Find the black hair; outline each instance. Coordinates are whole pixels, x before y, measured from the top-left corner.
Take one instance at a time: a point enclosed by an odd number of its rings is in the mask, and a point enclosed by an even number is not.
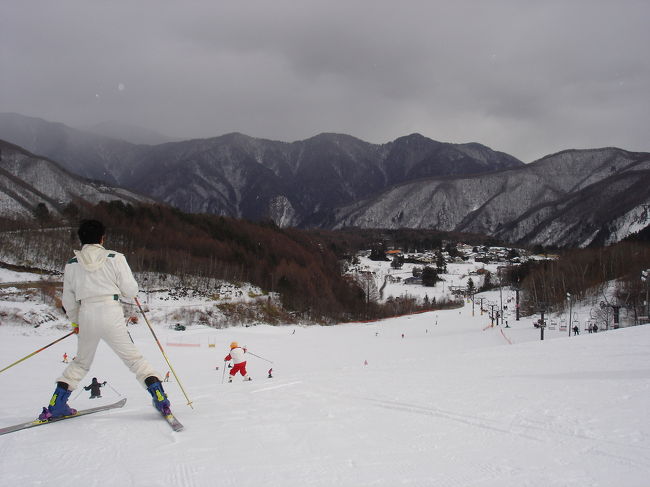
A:
[[[101,239],[105,234],[105,227],[100,221],[96,220],[83,220],[80,225],[77,233],[80,239],[82,245],[89,244],[97,244],[101,243]]]

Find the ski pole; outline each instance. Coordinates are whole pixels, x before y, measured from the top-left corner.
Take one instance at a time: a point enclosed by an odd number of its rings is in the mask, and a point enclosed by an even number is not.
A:
[[[111,383],[106,382],[106,386],[107,384],[111,389],[112,390],[117,394],[119,395],[117,396],[122,396],[121,393],[120,393],[113,388],[110,384]]]
[[[132,343],[134,344],[133,338],[132,337],[127,327],[127,333]],[[128,324],[131,318],[132,317],[127,317],[125,324],[125,326],[126,328]]]
[[[224,359],[224,364],[222,374],[222,379],[221,383],[223,384],[224,382],[226,366],[226,362]]]
[[[134,298],[134,299],[148,326],[157,344],[160,349],[162,354],[170,368],[180,387],[187,400],[187,405],[193,409],[192,402],[187,395],[177,375],[166,354],[151,325],[137,297]]]
[[[250,354],[251,355],[266,361],[270,363],[274,363],[273,362],[263,357],[257,355],[248,351],[246,353]]]
[[[0,374],[1,373],[8,369],[29,358],[51,346],[61,341],[71,335],[75,334],[75,330],[58,339],[41,348],[19,360],[0,370]]]

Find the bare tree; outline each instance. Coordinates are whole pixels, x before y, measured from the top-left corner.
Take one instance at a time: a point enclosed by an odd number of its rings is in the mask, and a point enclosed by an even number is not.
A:
[[[367,271],[363,271],[361,272],[355,273],[354,277],[361,287],[364,293],[366,301],[366,304],[373,303],[379,300],[379,289],[378,289],[374,273]]]

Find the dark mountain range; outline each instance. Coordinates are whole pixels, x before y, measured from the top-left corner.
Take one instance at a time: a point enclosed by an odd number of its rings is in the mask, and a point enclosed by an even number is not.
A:
[[[462,175],[524,166],[520,160],[477,144],[450,144],[433,141],[415,133],[383,145],[371,144],[347,135],[321,134],[303,141],[287,143],[254,138],[235,133],[208,139],[200,139],[149,146],[132,144],[76,130],[65,126],[15,114],[0,114],[0,136],[33,152],[57,161],[75,174],[127,187],[189,212],[206,212],[256,220],[271,219],[281,226],[308,224],[315,214],[343,204],[348,204],[404,181],[433,176]]]
[[[36,118],[10,113],[2,113],[0,117],[0,139],[13,143],[32,153],[57,162],[67,170],[79,176],[112,184],[118,184],[123,172],[128,169],[130,161],[136,158],[140,150],[146,150],[147,146],[140,146],[71,128],[61,123],[55,123]]]
[[[153,145],[137,145],[72,129],[63,125],[13,114],[0,114],[0,136],[56,161],[73,173],[131,189],[188,212],[203,212],[255,220],[271,219],[280,226],[339,228],[350,226],[369,228],[427,228],[451,231],[480,233],[523,244],[577,246],[618,241],[648,225],[650,155],[613,148],[563,151],[527,165],[513,157],[478,144],[448,144],[413,134],[385,144],[371,144],[348,135],[324,133],[305,140],[289,143],[255,138],[236,133],[216,137]]]
[[[69,172],[53,161],[34,155],[15,145],[0,140],[0,215],[15,218],[29,218],[39,214],[48,214],[60,217],[70,203],[78,204],[82,203],[95,204],[101,201],[119,200],[126,203],[153,202],[150,199],[127,190],[110,186],[101,182],[94,182],[80,177]]]

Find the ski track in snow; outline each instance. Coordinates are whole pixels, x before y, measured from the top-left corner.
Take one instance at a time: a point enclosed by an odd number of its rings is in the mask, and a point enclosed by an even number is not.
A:
[[[252,391],[251,393],[254,394],[271,390],[287,387],[295,385],[300,384],[303,382],[301,381],[294,381],[289,383],[279,384],[274,386],[266,387]]]

